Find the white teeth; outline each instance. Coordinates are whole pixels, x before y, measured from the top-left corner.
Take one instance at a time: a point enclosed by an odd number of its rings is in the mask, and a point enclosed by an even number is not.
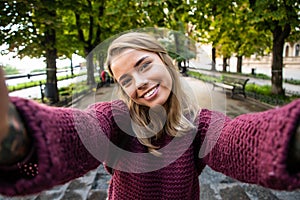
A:
[[[154,88],[148,92],[143,96],[146,97],[146,98],[152,95],[156,89],[157,88]]]

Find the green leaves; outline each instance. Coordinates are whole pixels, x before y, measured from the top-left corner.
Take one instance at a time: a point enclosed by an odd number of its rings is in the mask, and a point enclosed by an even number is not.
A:
[[[59,56],[69,57],[76,50],[80,55],[85,56],[103,40],[123,31],[143,27],[163,27],[187,33],[195,40],[214,44],[220,55],[248,55],[258,52],[263,53],[271,48],[271,32],[275,30],[276,24],[282,27],[288,22],[291,26],[292,40],[297,40],[299,36],[299,3],[295,0],[251,0],[223,1],[215,0],[187,1],[169,0],[165,1],[159,0],[155,1],[147,0],[143,1],[137,0],[128,1],[122,0],[52,0],[18,0],[14,1],[1,2],[3,9],[0,10],[0,19],[1,23],[0,34],[1,43],[9,44],[9,51],[18,51],[20,56],[28,55],[34,57],[44,56],[46,44],[45,35],[46,30],[50,27],[56,32],[56,46]]]

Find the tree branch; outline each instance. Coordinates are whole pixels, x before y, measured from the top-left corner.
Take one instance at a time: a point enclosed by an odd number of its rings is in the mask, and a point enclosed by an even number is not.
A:
[[[89,22],[90,20],[89,25],[89,31],[88,42],[87,40],[88,45],[90,45],[92,41],[93,35],[94,19],[92,15],[89,15]],[[92,8],[92,4],[90,0],[86,1],[88,2],[88,7],[90,10],[90,11],[94,10]]]
[[[85,42],[83,31],[81,28],[80,15],[81,14],[75,13],[76,24],[78,35],[79,40]]]

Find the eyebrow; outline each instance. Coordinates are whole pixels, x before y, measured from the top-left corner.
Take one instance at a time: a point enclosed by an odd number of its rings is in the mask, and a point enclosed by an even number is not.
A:
[[[139,66],[145,59],[149,57],[150,56],[145,56],[141,58],[134,64],[133,68],[134,67],[135,68]],[[127,74],[128,73],[124,74],[119,78],[119,82],[127,76]]]

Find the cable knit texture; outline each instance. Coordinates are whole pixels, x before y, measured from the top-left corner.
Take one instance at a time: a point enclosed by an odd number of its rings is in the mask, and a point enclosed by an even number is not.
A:
[[[118,170],[114,170],[108,193],[110,199],[152,199],[199,199],[199,184],[198,177],[206,164],[218,171],[244,182],[253,183],[272,188],[290,190],[300,187],[300,173],[290,174],[287,169],[286,162],[290,139],[300,121],[300,99],[285,106],[260,113],[247,114],[231,119],[218,112],[210,111],[205,109],[201,110],[197,119],[198,131],[193,141],[178,159],[161,169],[144,173],[130,173]],[[112,113],[111,102],[97,103],[83,111],[72,108],[54,108],[39,104],[29,100],[17,98],[11,98],[22,117],[33,142],[32,153],[22,162],[18,163],[14,166],[0,166],[0,193],[9,196],[14,196],[37,193],[41,191],[66,182],[81,176],[101,164],[85,146],[82,141],[86,138],[97,138],[97,134],[104,135],[120,147],[133,152],[147,152],[146,148],[138,142],[136,138],[131,136],[124,140],[124,135],[115,121],[116,118],[122,119],[126,112],[127,107],[121,100],[113,101],[115,109]],[[165,146],[174,139],[166,135],[156,142],[161,146]],[[177,144],[178,152],[184,147],[184,142]],[[142,163],[138,162],[139,168],[147,167],[148,163]],[[136,163],[124,162],[129,167],[135,167]],[[98,141],[100,146],[106,147],[104,141]],[[104,153],[109,158],[110,150]],[[33,172],[27,174],[28,170]],[[127,123],[126,119],[123,123]]]

